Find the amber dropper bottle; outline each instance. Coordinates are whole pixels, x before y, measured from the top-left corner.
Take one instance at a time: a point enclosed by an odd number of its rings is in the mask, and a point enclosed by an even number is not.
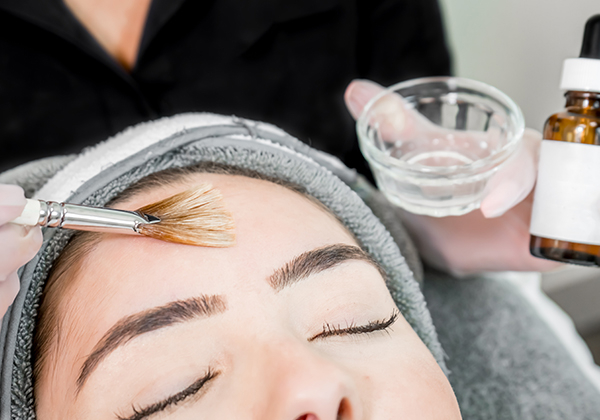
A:
[[[560,88],[566,90],[566,109],[549,117],[544,126],[537,181],[530,230],[530,250],[533,256],[579,265],[600,267],[600,146],[600,79],[600,14],[590,18],[586,24],[580,57],[565,60]]]

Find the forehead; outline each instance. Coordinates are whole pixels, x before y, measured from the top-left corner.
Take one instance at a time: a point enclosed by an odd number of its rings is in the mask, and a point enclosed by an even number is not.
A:
[[[222,193],[225,208],[231,212],[235,222],[239,248],[244,248],[246,241],[250,236],[254,242],[266,237],[272,241],[289,232],[288,228],[294,231],[308,229],[307,233],[315,238],[332,234],[337,237],[340,233],[349,238],[354,236],[328,210],[314,199],[302,194],[287,187],[264,180],[235,175],[199,173],[187,177],[178,183],[155,188],[135,195],[115,205],[114,207],[132,210],[162,199],[201,184],[209,184]],[[353,239],[353,245],[357,242]]]
[[[187,189],[197,183],[209,183],[222,192],[225,206],[233,214],[237,244],[230,248],[207,248],[172,244],[141,237],[107,235],[83,262],[84,275],[76,283],[86,283],[85,288],[75,288],[84,294],[87,289],[110,297],[111,305],[124,306],[130,311],[135,301],[138,310],[148,305],[158,305],[171,300],[199,293],[223,293],[224,289],[238,290],[242,288],[263,287],[258,283],[291,258],[309,250],[336,243],[356,245],[355,241],[337,219],[306,197],[285,187],[267,181],[238,176],[211,174],[197,174],[179,184],[161,187],[137,195],[114,206],[123,209],[135,209]]]

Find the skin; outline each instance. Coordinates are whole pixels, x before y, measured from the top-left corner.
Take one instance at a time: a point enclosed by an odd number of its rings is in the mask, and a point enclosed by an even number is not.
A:
[[[121,65],[128,71],[132,70],[135,65],[143,31],[151,0],[65,0],[65,4],[82,24],[106,51]]]
[[[278,268],[303,252],[334,244],[357,245],[353,238],[333,217],[306,198],[283,187],[268,182],[236,176],[200,174],[184,185],[171,186],[135,197],[117,207],[129,210],[184,190],[195,182],[208,182],[220,190],[236,224],[237,245],[219,249],[170,244],[142,237],[107,235],[86,258],[79,276],[75,278],[58,310],[62,320],[55,356],[36,387],[39,419],[101,419],[128,418],[134,413],[132,406],[141,408],[184,390],[209,369],[219,373],[199,394],[148,418],[194,418],[278,420],[461,419],[451,387],[429,351],[400,314],[388,330],[308,340],[323,331],[325,322],[333,326],[363,325],[388,318],[397,310],[378,270],[365,261],[351,260],[298,282],[278,292],[265,280]],[[184,322],[139,336],[112,352],[97,366],[77,395],[76,380],[84,360],[112,325],[124,317],[169,302],[204,295],[221,295],[228,309],[211,317]]]

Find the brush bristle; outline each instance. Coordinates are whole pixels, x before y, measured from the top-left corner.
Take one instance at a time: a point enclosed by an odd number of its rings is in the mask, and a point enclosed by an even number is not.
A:
[[[231,213],[224,208],[222,195],[210,185],[203,184],[192,189],[182,192],[163,200],[143,207],[136,211],[158,217],[160,222],[153,224],[144,225],[138,230],[142,235],[160,240],[182,244],[210,247],[229,247],[235,244],[234,222]]]

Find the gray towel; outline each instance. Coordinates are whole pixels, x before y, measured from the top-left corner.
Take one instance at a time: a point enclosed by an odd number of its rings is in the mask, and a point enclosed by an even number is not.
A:
[[[600,394],[575,365],[570,355],[549,328],[511,283],[485,278],[455,279],[445,274],[432,270],[426,270],[424,292],[443,346],[448,356],[447,365],[450,372],[448,377],[456,393],[464,420],[503,419],[518,420],[600,419]]]

